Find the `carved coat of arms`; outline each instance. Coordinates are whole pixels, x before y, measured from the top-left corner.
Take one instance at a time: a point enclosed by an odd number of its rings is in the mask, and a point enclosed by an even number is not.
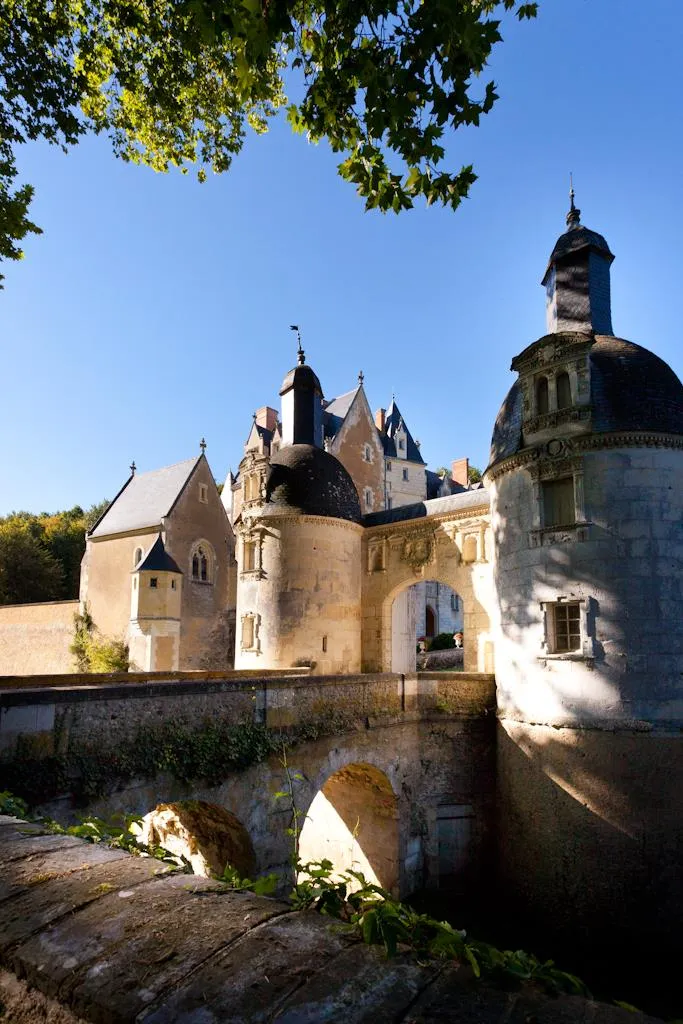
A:
[[[402,560],[417,571],[432,560],[434,551],[434,537],[426,534],[407,538],[404,542],[402,556]]]

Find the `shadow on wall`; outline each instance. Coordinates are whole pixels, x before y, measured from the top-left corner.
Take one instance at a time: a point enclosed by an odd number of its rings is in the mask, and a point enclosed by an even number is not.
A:
[[[516,929],[516,942],[526,928],[539,952],[563,959],[568,968],[582,973],[591,985],[591,972],[622,988],[625,978],[643,982],[650,1000],[655,989],[664,993],[678,974],[675,936],[680,936],[683,881],[680,868],[683,845],[683,798],[679,781],[683,774],[683,746],[678,737],[563,729],[507,721],[498,725],[498,780],[500,805],[505,811],[499,823],[499,897]],[[641,994],[635,988],[632,996],[634,1003]]]
[[[330,775],[311,803],[301,831],[299,852],[302,863],[326,859],[332,862],[336,875],[351,869],[361,872],[370,881],[398,894],[399,882],[399,861],[398,856],[399,830],[397,800],[387,777],[382,771],[369,764],[350,764]]]

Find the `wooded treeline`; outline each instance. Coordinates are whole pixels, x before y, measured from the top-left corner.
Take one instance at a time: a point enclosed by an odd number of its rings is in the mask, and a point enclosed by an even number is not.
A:
[[[0,518],[0,605],[76,599],[79,591],[80,565],[85,549],[85,531],[92,527],[110,502],[103,501],[86,510],[79,506],[66,511],[36,514],[20,511]]]

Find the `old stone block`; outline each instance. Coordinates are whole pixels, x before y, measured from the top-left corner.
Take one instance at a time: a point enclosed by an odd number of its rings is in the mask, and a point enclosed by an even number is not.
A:
[[[169,869],[155,859],[127,858],[98,865],[34,886],[27,892],[4,902],[2,914],[2,928],[0,932],[0,950],[5,951],[50,923],[105,895],[113,890],[121,890],[120,896],[125,899],[125,889],[158,874],[167,873]]]
[[[316,973],[284,1003],[277,1016],[278,1024],[300,1024],[304,1022],[343,1021],[347,1024],[374,1024],[378,1021],[403,1019],[402,1014],[415,998],[433,979],[439,969],[438,965],[420,966],[413,957],[401,956],[389,960],[377,949],[369,949],[362,945],[351,948],[332,960],[325,970]]]
[[[350,940],[325,918],[306,914],[287,914],[270,921],[197,969],[188,980],[166,996],[160,1004],[139,1016],[138,1020],[147,1024],[172,1024],[196,1019],[209,1024],[222,1024],[227,1021],[248,1021],[252,1024],[272,1020],[283,1000],[303,985],[349,945]]]
[[[122,850],[115,850],[99,844],[85,844],[81,842],[77,852],[72,844],[65,845],[51,852],[29,855],[11,862],[4,868],[0,877],[0,901],[32,886],[69,873],[91,867],[96,864],[107,863],[125,858],[129,856]]]

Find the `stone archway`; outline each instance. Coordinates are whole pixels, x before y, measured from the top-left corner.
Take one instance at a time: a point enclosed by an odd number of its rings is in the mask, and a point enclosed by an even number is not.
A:
[[[398,894],[399,886],[399,828],[397,799],[387,776],[375,766],[367,763],[350,763],[331,774],[312,800],[300,835],[299,856],[302,863],[326,859],[332,862],[335,873],[339,874],[350,869],[359,871],[370,881]]]
[[[244,826],[234,814],[223,807],[201,800],[186,800],[160,804],[143,817],[140,838],[146,845],[163,847],[176,856],[182,856],[191,866],[194,874],[210,877],[219,877],[228,865],[236,870],[241,877],[253,877],[256,860],[250,837]]]
[[[395,598],[414,584],[435,581],[449,586],[463,602],[464,668],[466,672],[493,672],[493,647],[490,636],[489,609],[493,608],[492,568],[489,559],[491,547],[487,496],[483,495],[481,509],[467,508],[468,515],[445,516],[378,526],[366,531],[362,603],[363,628],[362,637],[362,671],[414,671],[404,658],[400,668],[392,646],[398,622],[392,622]],[[403,630],[407,637],[408,627],[404,623]]]

